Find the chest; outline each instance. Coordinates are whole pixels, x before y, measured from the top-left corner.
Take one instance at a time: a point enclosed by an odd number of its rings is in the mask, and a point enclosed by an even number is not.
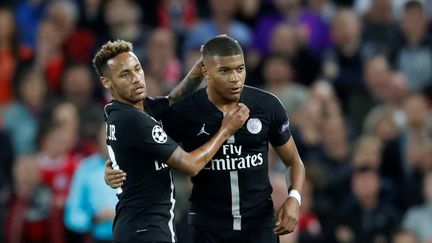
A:
[[[208,141],[217,133],[221,126],[223,118],[221,113],[219,116],[201,112],[202,113],[196,113],[187,117],[183,117],[181,131],[181,143],[187,149],[195,149]],[[271,117],[263,112],[251,112],[249,118],[241,128],[226,141],[226,144],[234,144],[253,149],[258,149],[268,144],[268,139],[271,123]]]

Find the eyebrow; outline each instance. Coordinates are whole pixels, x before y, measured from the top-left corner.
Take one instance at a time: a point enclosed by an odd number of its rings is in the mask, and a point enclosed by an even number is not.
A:
[[[127,69],[123,69],[118,73],[121,74],[125,72],[129,72],[131,70],[129,69],[125,68]],[[133,69],[134,68],[141,67],[140,63],[136,63],[138,64],[134,65]]]
[[[245,67],[245,64],[240,64],[242,65],[239,65],[233,68],[234,67],[226,66],[222,66],[218,67],[219,71],[221,69],[236,69],[241,67]]]

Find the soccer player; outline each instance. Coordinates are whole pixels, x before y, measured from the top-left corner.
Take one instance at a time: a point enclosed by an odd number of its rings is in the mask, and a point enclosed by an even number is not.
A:
[[[232,135],[205,167],[205,168],[192,178],[193,186],[191,197],[191,209],[189,215],[190,236],[193,243],[218,243],[231,242],[254,243],[271,243],[279,241],[278,236],[292,232],[298,222],[301,193],[305,178],[305,171],[289,129],[289,121],[283,106],[275,96],[262,90],[244,85],[246,74],[243,52],[238,42],[227,36],[219,36],[212,39],[205,44],[202,52],[204,65],[203,73],[208,82],[208,86],[172,105],[162,119],[166,130],[174,140],[181,142],[186,151],[192,150],[207,142],[218,130],[225,113],[241,102],[249,107],[250,115],[246,125]],[[290,172],[291,182],[289,196],[278,211],[275,218],[271,196],[272,189],[268,173],[268,149],[269,141],[287,167],[291,167]],[[105,175],[108,182],[113,188],[122,180],[120,174],[106,167]]]
[[[127,173],[128,179],[122,187],[122,191],[118,195],[119,201],[116,207],[116,215],[113,226],[113,232],[114,242],[176,242],[173,224],[174,214],[174,187],[169,167],[176,168],[190,175],[196,175],[214,155],[225,140],[243,125],[248,116],[249,110],[245,105],[241,104],[232,107],[224,118],[218,130],[211,139],[191,152],[186,152],[168,136],[153,116],[158,113],[143,102],[146,97],[146,87],[143,69],[129,42],[118,40],[104,44],[94,57],[93,63],[103,85],[110,92],[114,99],[105,106],[105,116],[107,132],[107,144],[110,158],[115,166],[120,168]]]

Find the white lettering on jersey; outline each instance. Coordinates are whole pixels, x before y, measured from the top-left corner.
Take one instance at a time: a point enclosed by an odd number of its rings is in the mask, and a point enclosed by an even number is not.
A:
[[[108,126],[107,139],[110,140],[116,141],[114,140],[116,140],[115,133],[115,125],[111,124],[109,125]]]
[[[210,161],[204,169],[211,170],[236,170],[245,169],[253,167],[257,167],[262,165],[264,161],[263,155],[262,153],[242,155],[242,145],[226,144],[222,146],[222,151],[224,158],[215,158],[210,160]]]
[[[117,165],[116,157],[114,151],[110,145],[107,145],[107,147],[110,159],[112,163],[112,168],[115,170],[120,170],[118,163]],[[117,194],[119,194],[123,192],[121,187],[117,188]]]
[[[156,171],[158,171],[168,167],[168,165],[164,163],[158,162],[160,161],[155,160],[155,167]]]

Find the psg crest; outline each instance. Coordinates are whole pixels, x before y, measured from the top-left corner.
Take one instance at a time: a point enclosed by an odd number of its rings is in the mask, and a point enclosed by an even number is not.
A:
[[[152,136],[154,140],[158,143],[165,143],[167,140],[167,135],[163,129],[160,127],[161,126],[155,125],[152,130]]]
[[[247,125],[246,126],[248,131],[253,134],[257,134],[261,131],[262,127],[262,125],[261,121],[257,118],[251,118],[247,123]]]

